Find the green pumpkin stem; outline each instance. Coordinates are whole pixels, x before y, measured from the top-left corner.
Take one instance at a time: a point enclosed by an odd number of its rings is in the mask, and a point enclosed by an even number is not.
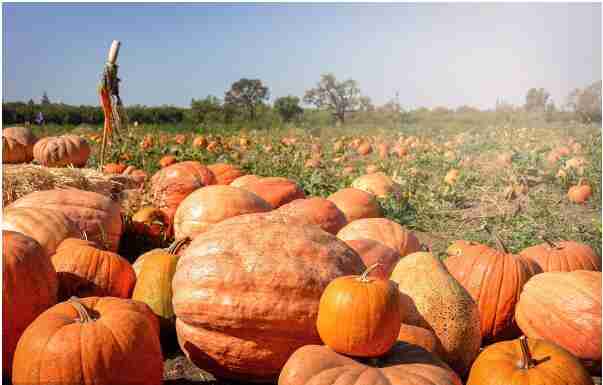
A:
[[[508,249],[502,240],[488,225],[484,225],[483,227],[495,240],[497,246],[499,250],[503,251],[505,254],[509,254],[509,250]]]
[[[368,275],[370,272],[382,264],[378,263],[375,263],[365,270],[362,275],[358,278],[359,281],[364,282],[369,282]]]
[[[526,370],[534,367],[536,365],[535,364],[530,352],[527,340],[527,338],[524,334],[524,336],[521,336],[519,340],[522,353],[522,357],[521,364],[520,368]]]
[[[79,302],[79,298],[75,296],[72,296],[67,302],[71,304],[76,310],[79,316],[78,322],[85,323],[91,322],[93,321],[92,317],[89,314],[84,306]]]

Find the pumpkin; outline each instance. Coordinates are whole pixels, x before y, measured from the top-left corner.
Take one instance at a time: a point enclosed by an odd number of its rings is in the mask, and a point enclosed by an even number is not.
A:
[[[601,271],[601,257],[596,254],[591,247],[585,244],[573,241],[553,241],[546,238],[545,243],[529,247],[519,253],[525,259],[533,260],[540,268],[543,272],[584,270]]]
[[[137,184],[142,185],[145,183],[148,178],[148,177],[147,173],[143,170],[137,169],[136,168],[132,166],[128,166],[122,173],[122,175],[127,176],[134,180]]]
[[[29,162],[31,160],[28,156],[27,150],[27,146],[22,144],[15,139],[10,137],[2,136],[2,163],[6,163],[10,164],[21,163]]]
[[[123,230],[120,205],[110,198],[95,192],[71,188],[67,189],[57,189],[33,192],[13,202],[9,207],[19,207],[46,208],[60,211],[73,221],[80,232],[85,232],[90,240],[100,245],[106,246],[108,250],[115,252],[119,249],[119,243]]]
[[[111,174],[120,174],[124,172],[125,171],[127,167],[125,164],[121,163],[109,163],[105,165],[104,164],[103,171],[104,173]]]
[[[570,201],[574,203],[580,203],[578,204],[585,203],[589,199],[592,194],[592,189],[588,184],[584,184],[583,179],[580,179],[578,185],[570,187],[567,195]]]
[[[368,218],[373,218],[382,217],[382,211],[374,195],[355,188],[344,188],[330,195],[327,199],[333,202],[344,214],[348,223],[359,219]]]
[[[45,256],[49,257],[54,254],[60,242],[67,238],[77,236],[79,233],[74,223],[65,215],[62,212],[43,208],[12,208],[9,206],[3,210],[2,230],[19,232],[37,241],[40,245]]]
[[[434,332],[441,343],[443,348],[441,358],[463,377],[466,373],[479,351],[481,340],[479,311],[477,305],[465,288],[450,274],[442,262],[437,258],[429,253],[423,252],[417,252],[404,257],[398,262],[393,271],[390,279],[397,283],[401,294],[402,304],[407,312],[403,323],[429,329]]]
[[[515,314],[518,325],[527,337],[543,339],[553,342],[569,351],[580,359],[600,361],[602,352],[601,347],[601,272],[579,270],[571,272],[546,272],[532,277],[524,287],[517,305]]]
[[[367,174],[356,178],[352,183],[351,187],[362,190],[375,195],[379,198],[385,198],[391,195],[398,197],[401,193],[401,186],[395,182],[388,176],[382,172],[375,172],[377,173]]]
[[[366,266],[371,266],[376,263],[380,264],[370,272],[369,276],[388,280],[396,264],[401,258],[400,254],[392,248],[378,241],[367,239],[346,240],[347,245],[357,252]]]
[[[366,384],[393,385],[462,385],[461,380],[444,362],[418,346],[399,342],[385,356],[372,360],[371,364],[362,363],[352,358],[337,353],[326,346],[310,345],[302,347],[293,353],[285,365],[278,379],[278,385],[362,385]]]
[[[244,189],[254,193],[266,201],[275,209],[296,199],[305,198],[305,194],[302,188],[294,181],[286,178],[278,177],[264,177],[241,186]]]
[[[108,296],[124,298],[130,298],[133,289],[136,281],[136,276],[129,262],[122,257],[115,253],[99,249],[92,243],[86,241],[66,239],[59,246],[56,253],[50,258],[57,273],[59,284],[59,300],[65,300],[72,296],[84,297],[99,296]]]
[[[303,199],[298,199],[288,203],[278,208],[278,213],[300,221],[307,224],[315,224],[319,226],[324,230],[334,235],[347,224],[346,216],[337,207],[334,203],[326,199],[318,197]]]
[[[205,137],[201,136],[196,136],[194,139],[192,144],[194,148],[199,148],[197,149],[203,148],[207,146],[207,140]]]
[[[504,384],[525,385],[541,384],[552,385],[593,385],[592,379],[581,363],[571,354],[564,349],[552,343],[542,340],[522,337],[516,340],[499,342],[489,346],[478,356],[471,369],[468,380],[466,385],[500,385]]]
[[[229,186],[242,188],[245,185],[259,180],[261,177],[251,174],[247,174],[249,175],[244,175],[236,178],[229,184],[231,185]]]
[[[100,385],[161,384],[163,375],[163,360],[159,338],[157,318],[145,304],[135,301],[109,297],[102,298],[93,297],[81,299],[73,299],[58,304],[45,311],[26,329],[18,343],[14,358],[12,384],[44,385],[53,384],[91,384]]]
[[[172,225],[175,213],[178,206],[188,195],[199,188],[210,185],[215,183],[215,177],[211,171],[200,163],[195,161],[186,161],[174,164],[158,171],[151,179],[151,193],[153,206],[158,208],[165,214],[169,224]]]
[[[46,137],[38,140],[34,146],[33,151],[34,159],[43,166],[52,167],[63,167],[68,165],[72,165],[76,167],[81,167],[85,166],[91,153],[91,149],[86,140],[80,136],[74,135],[64,135],[56,137]]]
[[[232,183],[236,179],[244,175],[243,171],[237,167],[230,164],[218,163],[207,166],[211,170],[215,177],[215,184],[222,185],[228,185]]]
[[[389,152],[389,145],[386,143],[381,143],[376,147],[378,148],[378,152],[380,159],[387,159]]]
[[[331,281],[340,276],[360,274],[364,266],[359,256],[334,236],[312,225],[291,225],[250,222],[251,223],[217,224],[195,238],[180,258],[172,283],[174,311],[176,315],[176,329],[181,349],[193,363],[219,377],[263,381],[274,381],[286,361],[295,350],[303,345],[322,342],[315,328],[321,294]],[[249,214],[246,216],[256,216],[265,214]]]
[[[174,136],[174,142],[177,144],[181,145],[186,143],[186,136],[182,134],[178,134]]]
[[[385,218],[367,218],[353,221],[340,230],[337,236],[342,240],[347,241],[361,239],[368,239],[380,242],[385,245],[397,251],[401,257],[421,250],[420,243],[412,231],[408,230],[397,223]]]
[[[509,253],[498,237],[499,250],[477,243],[469,243],[444,260],[447,269],[469,293],[478,305],[481,324],[482,341],[486,344],[502,340],[519,337],[521,333],[516,324],[514,318],[515,306],[524,285],[532,275],[529,267],[522,257]]]
[[[174,219],[174,227],[176,239],[188,237],[193,238],[197,235],[207,230],[210,225],[235,216],[245,214],[270,211],[272,208],[270,204],[255,194],[239,188],[223,185],[213,185],[205,187],[199,189],[187,196],[181,203],[176,211]]]
[[[372,153],[372,149],[373,151],[371,144],[367,142],[361,142],[356,149],[359,155],[364,156],[368,155],[368,154]]]
[[[10,375],[12,370],[13,356],[19,339],[25,330],[39,315],[57,302],[57,275],[49,260],[38,242],[31,238],[20,233],[11,231],[2,231],[3,253],[3,297],[2,330],[3,348],[2,352],[3,368],[3,373]]]
[[[165,155],[167,156],[163,156],[159,161],[159,164],[160,168],[164,168],[176,163],[177,161],[176,157],[172,155]]]
[[[396,284],[388,280],[369,278],[368,273],[379,265],[375,263],[361,275],[340,277],[330,282],[321,296],[316,327],[322,341],[336,352],[352,356],[365,357],[377,357],[389,351],[396,341],[400,327],[401,316],[400,296]]]
[[[403,342],[419,346],[429,352],[440,358],[442,357],[444,350],[440,341],[434,332],[426,328],[401,323],[397,340]]]
[[[446,184],[451,185],[455,184],[460,174],[460,171],[456,169],[450,169],[445,176],[444,180]]]
[[[134,233],[152,238],[157,240],[161,238],[165,229],[167,220],[165,218],[163,212],[156,208],[151,206],[147,206],[140,209],[132,216],[131,220]]]
[[[26,162],[32,161],[33,157],[33,148],[38,139],[33,133],[30,127],[15,126],[13,127],[7,127],[2,130],[2,136],[15,140],[22,145],[26,147],[27,158]]]

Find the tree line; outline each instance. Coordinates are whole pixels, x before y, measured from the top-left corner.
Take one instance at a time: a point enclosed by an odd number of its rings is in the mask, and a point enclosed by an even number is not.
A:
[[[189,108],[166,105],[154,106],[132,105],[125,108],[130,121],[145,124],[174,124],[189,123],[197,125],[237,125],[254,124],[260,127],[291,122],[298,123],[312,121],[319,113],[323,122],[342,124],[349,120],[356,121],[363,118],[389,116],[399,120],[415,116],[423,116],[428,112],[436,116],[451,113],[478,113],[478,109],[468,106],[462,106],[454,110],[443,107],[428,109],[422,108],[412,111],[404,111],[397,100],[397,96],[382,106],[375,107],[368,96],[362,96],[358,83],[352,79],[340,81],[332,74],[323,74],[316,86],[306,91],[302,99],[291,95],[276,98],[272,105],[268,104],[269,88],[259,79],[243,78],[233,83],[225,93],[223,99],[210,95],[201,99],[192,99]],[[101,106],[73,105],[51,102],[45,91],[40,104],[33,101],[3,103],[3,125],[34,122],[41,111],[45,122],[63,125],[101,125],[104,119]],[[570,112],[583,122],[601,122],[601,80],[583,89],[576,89],[570,93],[563,108],[557,107],[544,88],[529,88],[524,106],[512,106],[498,100],[495,111],[500,111],[537,113],[550,118],[560,111]],[[301,101],[316,108],[302,108]]]

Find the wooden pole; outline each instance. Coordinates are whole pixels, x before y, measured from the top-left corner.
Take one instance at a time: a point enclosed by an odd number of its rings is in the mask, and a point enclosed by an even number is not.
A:
[[[111,65],[115,65],[118,56],[121,43],[117,40],[113,40],[108,53],[107,64]],[[105,125],[103,131],[103,135],[101,147],[100,168],[102,169],[104,165],[104,158],[107,141],[108,130],[107,129],[107,123],[112,125],[112,122],[107,120],[108,117],[105,116]],[[117,113],[114,110],[113,113]]]
[[[121,45],[120,41],[116,40],[113,40],[108,54],[108,63],[112,64],[116,63],[119,52],[119,50]]]

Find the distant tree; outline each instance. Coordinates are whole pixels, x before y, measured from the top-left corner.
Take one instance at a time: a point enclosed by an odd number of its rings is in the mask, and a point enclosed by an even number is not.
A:
[[[226,105],[238,107],[246,109],[251,120],[255,120],[258,106],[263,104],[263,102],[269,98],[269,88],[263,85],[261,80],[257,79],[251,79],[243,78],[232,84],[231,88],[226,92],[224,101]]]
[[[193,122],[200,124],[204,124],[223,120],[223,112],[221,102],[218,98],[211,95],[209,95],[204,99],[196,100],[192,98],[191,105],[191,114]]]
[[[576,89],[569,94],[567,106],[578,115],[583,122],[602,122],[602,117],[601,104],[602,100],[601,96],[602,82],[598,81],[589,86],[584,89]]]
[[[304,103],[312,104],[321,109],[326,109],[330,111],[338,122],[345,123],[346,113],[357,111],[360,107],[362,101],[359,88],[356,81],[351,79],[339,82],[333,74],[323,74],[320,81],[315,88],[306,91],[304,98]]]
[[[544,111],[546,107],[550,94],[543,88],[535,89],[537,88],[532,88],[528,90],[526,97],[525,109],[530,112],[535,111]]]
[[[303,113],[303,109],[299,106],[300,100],[297,96],[286,96],[284,97],[280,97],[276,99],[274,104],[274,108],[281,117],[285,122],[289,122],[298,117]]]
[[[51,103],[46,91],[44,91],[42,96],[41,103],[43,105],[50,105]]]
[[[370,97],[366,96],[360,96],[359,99],[359,110],[368,112],[373,111],[375,110],[375,106],[373,105],[371,100]]]

